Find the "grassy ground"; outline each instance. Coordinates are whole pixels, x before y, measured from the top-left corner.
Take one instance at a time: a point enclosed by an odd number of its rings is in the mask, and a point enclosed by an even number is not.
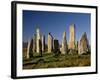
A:
[[[51,68],[66,67],[74,67],[78,66],[76,67],[85,66],[90,66],[91,64],[90,54],[86,55],[70,55],[72,54],[68,55],[70,54],[63,55],[65,54],[56,55],[55,57],[55,53],[43,53],[43,54],[42,58],[41,56],[38,55],[40,54],[34,53],[34,57],[33,57],[30,59],[26,59],[25,56],[23,56],[23,69],[32,69],[47,68]],[[26,51],[24,51],[24,53],[25,55]]]

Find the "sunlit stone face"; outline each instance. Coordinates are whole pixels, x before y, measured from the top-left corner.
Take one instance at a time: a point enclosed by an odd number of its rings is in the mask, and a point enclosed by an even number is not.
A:
[[[73,24],[70,25],[70,29],[69,32],[70,30],[69,34],[70,32],[69,41],[69,47],[68,45],[69,49],[75,49],[75,25]]]
[[[48,53],[51,53],[53,50],[53,38],[51,34],[49,32],[48,37]]]
[[[40,31],[38,27],[36,31],[37,33],[37,39],[40,39]]]
[[[66,36],[66,32],[63,32],[63,33],[62,46],[61,53],[63,54],[67,54],[67,43]]]
[[[40,31],[38,27],[36,31],[37,33],[37,41],[36,39],[37,43],[37,53],[40,53],[41,49],[41,44],[40,46],[41,40]]]

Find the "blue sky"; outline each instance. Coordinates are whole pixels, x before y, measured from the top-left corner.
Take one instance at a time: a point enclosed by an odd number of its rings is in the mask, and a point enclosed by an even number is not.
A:
[[[90,44],[90,32],[91,26],[90,28],[91,24],[90,26],[91,15],[87,13],[77,13],[61,12],[53,12],[41,11],[37,11],[23,10],[23,41],[26,42],[33,37],[33,34],[36,33],[36,28],[39,27],[40,29],[41,34],[44,34],[46,38],[46,43],[47,41],[47,36],[50,31],[51,33],[55,39],[58,39],[61,44],[62,36],[63,32],[66,31],[67,39],[68,42],[69,40],[69,28],[70,24],[75,24],[75,29],[76,27],[75,31],[76,33],[75,37],[76,35],[76,41],[78,40],[79,42],[80,36],[81,38],[83,32],[86,32],[87,34],[87,36]]]

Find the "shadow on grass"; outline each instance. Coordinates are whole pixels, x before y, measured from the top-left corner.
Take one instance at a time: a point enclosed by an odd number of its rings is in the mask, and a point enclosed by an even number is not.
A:
[[[44,59],[40,59],[36,61],[34,61],[34,60],[23,64],[23,66],[32,65],[33,64],[44,63]]]

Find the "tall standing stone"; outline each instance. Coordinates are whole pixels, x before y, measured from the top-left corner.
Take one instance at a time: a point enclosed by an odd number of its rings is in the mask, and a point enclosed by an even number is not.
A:
[[[45,50],[45,37],[46,36],[42,35],[42,52],[46,51]]]
[[[69,43],[68,48],[71,49],[75,49],[75,24],[71,24],[70,26],[70,30]]]
[[[85,54],[89,52],[89,45],[87,37],[86,32],[84,33],[83,34],[79,42],[78,47],[78,53],[80,54],[84,54],[85,52]]]
[[[53,50],[53,37],[50,32],[48,35],[48,53],[51,53]]]
[[[52,50],[56,53],[59,53],[60,52],[59,47],[59,41],[56,39],[54,39],[54,50]]]
[[[37,33],[37,38],[36,43],[37,41],[36,45],[37,43],[36,48],[36,52],[39,53],[40,53],[42,49],[41,40],[40,31],[38,27],[36,31]]]
[[[33,53],[36,52],[36,34],[34,34],[33,37]]]
[[[32,39],[28,41],[27,52],[26,58],[28,59],[32,57],[33,57],[33,49],[32,51],[33,45],[33,39]]]
[[[61,52],[62,54],[66,54],[68,50],[66,37],[66,32],[63,33],[62,45]]]
[[[78,40],[76,43],[76,51],[78,51]]]

